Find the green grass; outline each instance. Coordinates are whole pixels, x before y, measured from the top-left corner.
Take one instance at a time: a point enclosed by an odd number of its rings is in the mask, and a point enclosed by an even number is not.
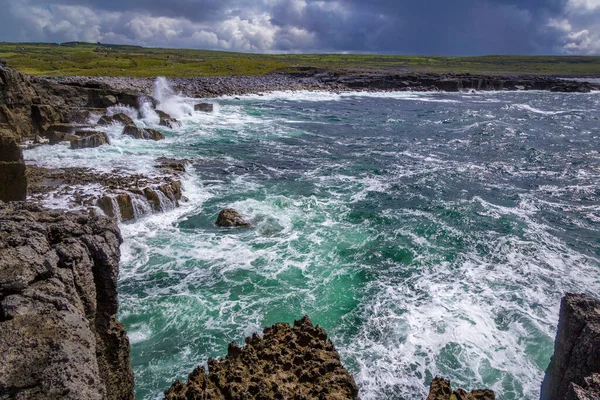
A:
[[[118,76],[151,77],[161,76],[172,77],[222,76],[241,75],[261,75],[273,72],[293,72],[308,68],[326,69],[332,71],[374,71],[460,73],[505,74],[588,75],[600,75],[600,57],[568,56],[501,56],[455,57],[345,54],[288,54],[282,55],[241,53],[183,49],[144,48],[135,46],[107,45],[74,42],[60,44],[38,43],[0,43],[0,58],[4,59],[8,66],[29,74],[45,76]]]

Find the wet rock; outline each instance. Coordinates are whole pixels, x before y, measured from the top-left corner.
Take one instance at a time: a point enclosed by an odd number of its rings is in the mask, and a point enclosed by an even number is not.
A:
[[[213,359],[208,360],[209,372],[205,371],[204,367],[198,367],[189,375],[187,384],[177,380],[165,394],[165,400],[207,399],[358,399],[358,390],[353,378],[341,364],[339,355],[323,329],[312,324],[306,316],[299,321],[295,321],[293,327],[285,323],[280,323],[265,329],[262,338],[256,334],[246,339],[246,346],[240,348],[234,341],[229,345],[227,357],[218,361]]]
[[[587,386],[586,378],[600,373],[600,300],[591,297],[583,294],[568,294],[562,299],[559,319],[558,330],[555,342],[554,354],[548,367],[541,389],[541,400],[564,399],[572,384],[574,392],[577,387],[582,388]]]
[[[430,385],[430,391],[426,400],[495,400],[495,393],[490,390],[483,390],[479,389],[468,392],[462,389],[454,390],[452,389],[450,381],[436,376],[432,381]]]
[[[49,127],[54,124],[59,123],[63,120],[60,114],[53,106],[49,105],[37,105],[35,104],[31,106],[31,116],[33,124],[37,126],[40,132],[46,132]]]
[[[163,134],[157,130],[151,129],[147,129],[139,128],[134,125],[129,125],[124,128],[123,135],[127,135],[132,137],[136,139],[153,140],[157,141],[165,138]]]
[[[98,122],[98,125],[105,126],[110,125],[114,123],[118,123],[126,126],[130,125],[134,125],[134,121],[128,116],[127,115],[122,113],[119,113],[112,116],[108,116],[106,115],[101,117]]]
[[[245,221],[237,211],[233,209],[228,208],[224,209],[220,212],[215,225],[222,227],[249,227],[252,225]]]
[[[25,201],[27,194],[27,182],[26,169],[22,152],[16,137],[9,131],[0,130],[0,201],[8,202],[11,201]]]
[[[172,117],[168,114],[160,110],[155,110],[160,119],[159,125],[164,126],[170,128],[176,128],[180,126],[180,124],[178,120]]]
[[[210,103],[201,103],[194,105],[194,111],[207,112],[212,112],[214,109],[214,105]]]
[[[600,399],[600,374],[595,374],[591,376],[584,379],[585,385],[584,383],[583,387],[573,383],[570,384],[568,392],[565,400],[595,400]]]
[[[105,132],[93,131],[77,131],[76,134],[77,139],[71,140],[71,149],[93,148],[101,146],[107,144],[111,144],[108,136]]]
[[[71,213],[46,210],[32,203],[19,202],[0,204],[0,344],[0,397],[19,399],[80,399],[84,400],[115,399],[133,399],[133,377],[129,357],[129,344],[124,327],[115,317],[118,310],[117,287],[121,237],[117,224],[105,217],[95,217],[86,212]]]
[[[179,173],[185,172],[186,168],[186,164],[190,161],[188,160],[183,160],[164,157],[161,157],[156,160],[157,165],[156,166],[160,169],[174,172]]]
[[[70,124],[61,123],[49,126],[46,132],[46,137],[48,138],[51,145],[54,145],[64,141],[70,141],[76,139],[74,133],[76,128]]]

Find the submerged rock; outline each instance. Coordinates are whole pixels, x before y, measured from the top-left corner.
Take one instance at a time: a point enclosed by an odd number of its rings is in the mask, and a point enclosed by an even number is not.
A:
[[[26,167],[23,158],[23,154],[16,137],[9,131],[0,130],[0,201],[22,201],[26,199],[27,193],[27,186]]]
[[[430,385],[430,391],[426,400],[495,400],[495,393],[490,389],[485,390],[477,389],[467,393],[464,389],[452,390],[450,381],[436,376],[432,381]]]
[[[233,209],[228,208],[222,210],[219,214],[216,223],[217,226],[224,227],[249,227],[252,225],[245,221],[237,211]]]
[[[160,132],[156,130],[152,129],[147,129],[139,128],[134,125],[129,125],[124,128],[123,135],[131,136],[137,139],[152,140],[156,141],[165,139],[165,136]]]
[[[598,380],[592,376],[600,373],[600,300],[591,297],[583,294],[567,294],[563,299],[561,305],[558,330],[555,342],[555,349],[541,388],[541,400],[547,400],[564,399],[570,391],[574,396],[579,392],[599,390]],[[586,397],[571,397],[575,399],[586,399]],[[592,385],[592,389],[583,389]]]
[[[125,400],[134,398],[133,386],[134,382],[129,356],[129,343],[124,327],[115,317],[118,310],[117,285],[121,237],[117,225],[109,218],[92,216],[87,212],[68,213],[63,210],[46,210],[32,203],[19,202],[0,205],[0,399],[38,399]]]
[[[207,112],[212,112],[214,109],[214,105],[210,103],[201,103],[194,105],[194,111]]]
[[[111,144],[108,136],[105,132],[91,131],[78,131],[76,134],[77,138],[70,141],[72,149],[93,148],[101,146],[107,144]]]
[[[189,375],[187,384],[177,380],[165,394],[166,400],[212,399],[358,399],[358,389],[353,378],[341,364],[339,355],[323,328],[314,325],[306,315],[299,321],[295,321],[293,327],[285,323],[279,323],[264,330],[262,339],[257,333],[246,339],[246,346],[240,347],[233,341],[229,346],[227,356],[222,360],[208,359],[209,373],[203,367],[198,367]]]

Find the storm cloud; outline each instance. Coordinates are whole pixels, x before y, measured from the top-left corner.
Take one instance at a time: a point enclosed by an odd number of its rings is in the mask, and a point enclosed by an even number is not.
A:
[[[600,0],[431,0],[417,1],[377,0],[148,0],[0,0],[0,41],[47,41],[52,42],[83,41],[165,47],[179,47],[267,52],[364,52],[441,55],[520,54],[600,54]]]

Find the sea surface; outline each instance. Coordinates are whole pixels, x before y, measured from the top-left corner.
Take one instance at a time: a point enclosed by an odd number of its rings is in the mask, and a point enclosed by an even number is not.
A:
[[[197,365],[226,354],[227,345],[280,321],[291,322],[307,314],[327,331],[360,389],[361,399],[423,399],[431,379],[438,374],[451,379],[455,386],[493,388],[500,399],[535,399],[553,350],[560,300],[565,292],[583,292],[600,297],[600,94],[560,94],[545,92],[427,93],[343,93],[288,92],[213,99],[214,113],[192,112],[195,100],[171,94],[165,80],[158,80],[156,96],[162,100],[161,108],[183,121],[181,129],[162,130],[168,139],[160,142],[139,141],[121,136],[119,126],[108,127],[112,146],[72,151],[65,146],[48,146],[26,151],[26,160],[47,166],[88,166],[103,171],[149,172],[155,157],[166,156],[191,160],[184,181],[184,195],[190,200],[179,208],[120,225],[124,236],[120,280],[120,317],[130,334],[137,399],[158,399],[176,378],[184,379]],[[250,229],[220,229],[213,224],[219,212],[224,207],[234,207],[255,226]],[[155,127],[159,120],[147,107],[136,123]],[[48,203],[60,207],[60,199],[48,199]]]

